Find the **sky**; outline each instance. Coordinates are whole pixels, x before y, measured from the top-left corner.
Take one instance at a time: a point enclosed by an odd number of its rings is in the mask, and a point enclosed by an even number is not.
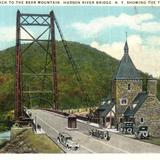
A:
[[[60,25],[62,31],[66,40],[79,42],[90,45],[90,46],[102,51],[119,60],[122,58],[124,52],[123,50],[124,44],[126,40],[126,31],[127,33],[127,39],[129,47],[129,53],[137,69],[141,70],[150,74],[156,77],[160,77],[160,7],[122,7],[100,6],[65,6],[54,6],[56,7],[48,6],[21,6],[0,6],[0,50],[2,50],[15,45],[15,35],[16,12],[18,9],[23,13],[48,13],[53,10]],[[58,32],[56,32],[57,39],[59,39]],[[23,37],[27,36],[25,32]]]

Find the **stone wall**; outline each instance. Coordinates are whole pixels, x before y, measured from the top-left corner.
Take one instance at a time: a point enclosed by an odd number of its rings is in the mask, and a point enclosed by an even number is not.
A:
[[[142,117],[143,119],[144,117],[144,124],[148,125],[150,134],[153,136],[158,137],[160,137],[160,103],[158,99],[157,100],[156,96],[149,96],[145,101],[138,111],[135,115],[135,121],[136,125],[139,125]]]
[[[129,106],[137,95],[138,93],[142,91],[142,80],[116,80],[115,85],[114,83],[115,87],[115,91],[114,92],[116,104],[116,108],[117,118],[120,117],[121,117],[125,110],[127,106]],[[121,98],[124,97],[128,99],[128,104],[126,105],[121,105],[120,102],[120,98]],[[130,84],[130,90],[128,90],[128,84]]]
[[[147,88],[148,94],[152,96],[153,94],[153,96],[157,94],[157,80],[155,79],[148,79],[147,84]]]
[[[112,99],[115,99],[116,95],[116,80],[112,80]]]

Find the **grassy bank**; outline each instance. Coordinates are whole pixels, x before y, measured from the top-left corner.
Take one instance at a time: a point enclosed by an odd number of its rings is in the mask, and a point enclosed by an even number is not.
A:
[[[10,124],[11,126],[10,122],[13,121],[14,117],[14,111],[12,110],[8,111],[6,111],[4,112],[0,111],[0,132],[6,131],[10,129]]]
[[[63,151],[49,138],[44,134],[36,134],[30,129],[31,130],[28,129],[24,130],[18,134],[9,142],[1,146],[0,153],[63,153]]]
[[[31,147],[34,148],[37,153],[62,153],[61,149],[50,139],[44,134],[39,135],[35,134],[34,133],[30,131],[26,131],[23,135],[24,137],[24,141],[29,144],[30,144]]]

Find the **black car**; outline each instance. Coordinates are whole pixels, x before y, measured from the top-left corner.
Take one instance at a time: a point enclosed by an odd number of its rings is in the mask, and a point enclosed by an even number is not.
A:
[[[123,122],[123,123],[120,128],[120,131],[125,134],[133,134],[134,132],[134,123],[132,122]]]
[[[148,138],[149,136],[148,126],[142,125],[141,125],[135,128],[135,137],[139,139]]]
[[[101,129],[90,129],[89,131],[89,135],[94,136],[94,137],[106,140],[110,140],[110,136],[108,131]]]

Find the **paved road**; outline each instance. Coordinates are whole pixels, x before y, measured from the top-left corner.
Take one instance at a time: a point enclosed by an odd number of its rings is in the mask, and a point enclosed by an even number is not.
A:
[[[56,141],[56,137],[57,137],[59,132],[66,132],[70,134],[76,142],[77,141],[80,145],[80,150],[75,152],[76,151],[65,150],[67,149],[63,148],[67,153],[160,153],[160,147],[155,145],[139,141],[139,140],[134,139],[130,138],[114,133],[110,133],[111,135],[111,140],[109,141],[105,141],[97,139],[88,135],[88,128],[94,128],[87,124],[81,122],[77,122],[78,130],[69,130],[65,127],[67,127],[67,119],[64,117],[60,115],[54,114],[56,113],[40,110],[30,110],[31,113],[32,111],[32,118],[36,118],[37,124],[38,122],[50,138]]]

